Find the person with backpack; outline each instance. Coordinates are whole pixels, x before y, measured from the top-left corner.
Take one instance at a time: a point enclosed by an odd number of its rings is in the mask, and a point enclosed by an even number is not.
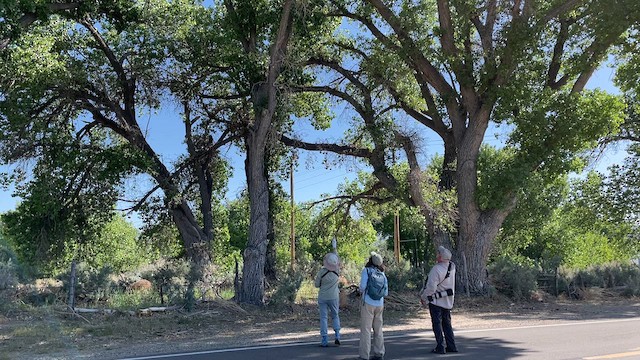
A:
[[[384,358],[385,350],[383,333],[382,329],[383,323],[384,297],[388,295],[388,281],[384,272],[383,259],[381,255],[371,251],[371,255],[361,274],[361,279],[359,288],[362,295],[361,312],[360,338],[359,345],[359,358],[366,360],[381,360]],[[373,345],[371,338],[371,332],[373,328]],[[370,359],[370,352],[372,356]]]
[[[437,263],[432,267],[424,286],[420,294],[420,299],[423,306],[428,304],[433,330],[437,345],[431,352],[437,354],[454,353],[458,352],[455,341],[451,320],[451,312],[454,302],[455,276],[456,268],[454,263],[450,261],[452,256],[451,251],[440,245],[437,249],[436,259]]]
[[[339,258],[337,254],[333,253],[327,253],[323,260],[323,266],[316,275],[315,282],[315,287],[319,288],[318,297],[318,302],[320,321],[321,347],[328,347],[328,314],[330,311],[333,321],[333,329],[335,333],[335,338],[334,343],[340,346],[340,329],[339,306]]]

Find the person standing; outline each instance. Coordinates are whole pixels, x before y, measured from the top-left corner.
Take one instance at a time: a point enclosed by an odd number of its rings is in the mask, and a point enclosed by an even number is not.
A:
[[[316,275],[315,282],[315,287],[319,288],[318,297],[318,303],[320,318],[321,347],[328,347],[328,316],[330,311],[333,322],[333,329],[335,333],[335,338],[334,343],[340,346],[340,330],[339,307],[339,259],[336,253],[327,253],[323,260],[323,266]]]
[[[451,260],[452,255],[450,251],[442,246],[437,247],[436,259],[437,263],[431,268],[425,285],[421,293],[421,302],[424,304],[428,303],[432,326],[437,345],[431,352],[439,354],[444,354],[448,352],[458,352],[455,342],[454,334],[451,321],[451,312],[454,302],[455,276],[456,269],[455,265]]]
[[[388,295],[388,281],[384,272],[383,259],[381,255],[371,251],[371,255],[361,274],[361,280],[359,288],[363,298],[360,309],[361,313],[361,319],[359,349],[359,359],[369,360],[370,352],[372,355],[371,360],[383,360],[385,353],[384,339],[382,330],[383,322],[384,297]],[[373,328],[373,345],[371,338],[371,332]]]

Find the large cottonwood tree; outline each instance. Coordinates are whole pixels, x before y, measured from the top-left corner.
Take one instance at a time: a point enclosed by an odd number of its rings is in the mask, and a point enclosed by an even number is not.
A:
[[[173,164],[166,163],[148,141],[146,125],[139,120],[141,112],[154,113],[166,99],[168,85],[172,80],[174,59],[167,55],[166,44],[177,40],[182,24],[191,23],[196,16],[212,18],[206,9],[189,1],[165,2],[116,1],[112,3],[87,1],[69,7],[33,5],[34,13],[23,15],[20,19],[36,14],[36,21],[19,22],[22,26],[15,36],[10,36],[3,51],[0,80],[2,95],[0,126],[2,130],[0,150],[5,161],[40,156],[62,141],[59,134],[73,135],[73,141],[91,150],[88,138],[97,129],[104,129],[111,139],[100,145],[126,142],[130,152],[137,153],[136,172],[148,175],[155,184],[133,208],[138,208],[155,192],[160,190],[165,206],[181,236],[186,254],[199,269],[211,263],[210,252],[214,225],[211,213],[212,197],[226,179],[225,171],[220,172],[218,149],[234,139],[235,134],[218,130],[207,118],[195,118],[190,115],[189,98],[179,97],[184,106],[183,114],[185,130],[186,155]],[[199,204],[198,212],[193,210],[194,204]]]
[[[622,120],[623,103],[620,99],[602,92],[584,90],[588,80],[614,46],[624,41],[627,30],[637,23],[640,16],[640,5],[634,1],[619,1],[612,7],[609,1],[566,0],[560,1],[466,1],[448,0],[426,1],[392,1],[372,0],[353,2],[333,1],[335,15],[354,20],[365,34],[354,47],[361,53],[359,71],[366,71],[372,77],[382,76],[382,80],[397,106],[443,140],[444,157],[440,178],[441,189],[456,189],[459,219],[453,232],[433,226],[432,237],[435,245],[444,245],[453,248],[461,279],[460,284],[471,293],[485,292],[487,281],[485,267],[495,238],[503,222],[516,205],[530,175],[536,173],[549,181],[576,168],[576,160],[584,149],[594,146],[596,141],[610,130],[615,130]],[[491,122],[506,125],[512,130],[498,162],[491,164],[492,170],[480,173],[479,160],[482,143]],[[350,58],[344,68],[353,67],[354,58]]]

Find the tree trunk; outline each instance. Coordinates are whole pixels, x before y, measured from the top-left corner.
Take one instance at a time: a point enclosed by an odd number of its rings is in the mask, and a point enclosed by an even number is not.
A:
[[[268,181],[264,171],[264,158],[266,137],[261,137],[250,131],[246,141],[247,157],[245,164],[250,204],[250,222],[248,242],[243,254],[244,262],[242,286],[242,292],[239,298],[240,302],[260,305],[264,305],[264,271],[268,240],[269,193],[268,186]]]
[[[467,135],[458,150],[457,176],[457,187],[459,218],[458,234],[456,243],[457,247],[454,251],[454,261],[458,266],[458,280],[468,294],[474,295],[487,293],[488,273],[486,267],[490,253],[492,249],[494,240],[507,215],[515,208],[515,198],[503,209],[496,209],[480,210],[476,198],[478,180],[477,175],[477,160],[480,147],[488,119],[488,114],[484,121],[478,121],[481,125],[469,128],[467,132],[474,131]]]
[[[246,154],[245,166],[250,204],[250,214],[249,237],[243,254],[244,262],[242,288],[239,298],[240,302],[260,305],[264,305],[264,277],[269,228],[269,186],[265,166],[265,158],[268,141],[268,136],[277,105],[277,96],[276,82],[282,70],[292,29],[292,12],[295,0],[285,0],[283,7],[277,34],[270,51],[270,62],[268,72],[264,82],[254,84],[251,94],[251,100],[255,116],[253,124],[248,124],[245,136]]]
[[[183,199],[180,203],[171,207],[170,212],[182,238],[187,256],[195,267],[202,270],[211,264],[210,241],[202,230],[185,200]]]
[[[75,308],[75,301],[76,279],[76,262],[74,259],[71,264],[71,267],[69,279],[69,286],[68,301],[68,305],[73,311]]]
[[[268,219],[268,228],[267,237],[268,241],[264,273],[267,284],[273,283],[277,280],[276,265],[275,235],[274,224],[274,205],[273,207],[274,198],[273,200],[274,195],[270,188],[269,204]]]

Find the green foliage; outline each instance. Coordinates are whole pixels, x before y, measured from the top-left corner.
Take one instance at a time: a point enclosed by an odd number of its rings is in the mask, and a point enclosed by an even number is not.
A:
[[[4,238],[4,225],[0,219],[0,291],[8,289],[18,284],[20,280],[25,278],[25,270],[19,262],[17,256],[8,242]]]
[[[143,278],[150,279],[153,283],[162,304],[171,304],[180,303],[185,300],[189,274],[191,267],[187,261],[183,260],[161,260],[154,264],[153,268],[147,270],[141,274]]]
[[[614,288],[623,286],[632,285],[631,291],[635,291],[633,284],[638,281],[640,274],[640,269],[636,266],[627,263],[613,262],[609,262],[601,265],[595,265],[584,268],[561,268],[560,275],[566,285],[565,289],[567,288],[574,287],[583,289],[592,287],[609,288]]]
[[[420,290],[424,283],[425,276],[421,268],[411,266],[410,262],[401,258],[399,263],[396,263],[391,253],[385,254],[385,274],[388,280],[389,290],[394,292],[415,291]]]
[[[76,267],[76,289],[75,294],[77,300],[87,303],[96,303],[106,301],[113,292],[117,290],[117,285],[112,278],[113,270],[108,266],[97,268],[92,267],[85,263],[78,263]],[[65,294],[69,294],[70,276],[70,268],[67,271],[60,274],[56,277],[64,283],[63,290]]]
[[[109,308],[112,309],[122,311],[131,311],[158,305],[160,301],[158,294],[155,292],[143,292],[139,291],[129,292],[116,291],[109,295]]]
[[[280,278],[276,286],[276,290],[272,293],[270,301],[271,303],[279,305],[289,305],[294,303],[296,299],[297,293],[300,288],[305,275],[300,271],[293,271],[289,270]]]
[[[489,275],[493,285],[497,291],[512,298],[519,300],[528,299],[531,293],[537,289],[537,281],[536,283],[537,270],[532,261],[523,257],[508,257],[504,256],[496,259],[488,266]]]
[[[121,272],[133,269],[151,260],[149,257],[149,251],[138,242],[138,233],[137,229],[118,214],[108,223],[102,229],[98,239],[92,249],[87,249],[85,253],[90,254],[86,260],[91,266],[99,268],[105,266],[111,267],[114,272]]]
[[[616,260],[629,260],[639,252],[636,233],[632,218],[625,215],[612,193],[611,181],[607,181],[602,175],[592,172],[583,179],[574,179],[568,185],[563,178],[554,183],[543,186],[544,182],[530,182],[531,189],[525,193],[516,210],[506,221],[499,238],[496,254],[519,254],[534,259],[541,259],[555,257],[562,259],[562,264],[571,267],[583,269],[592,265],[602,264]]]

